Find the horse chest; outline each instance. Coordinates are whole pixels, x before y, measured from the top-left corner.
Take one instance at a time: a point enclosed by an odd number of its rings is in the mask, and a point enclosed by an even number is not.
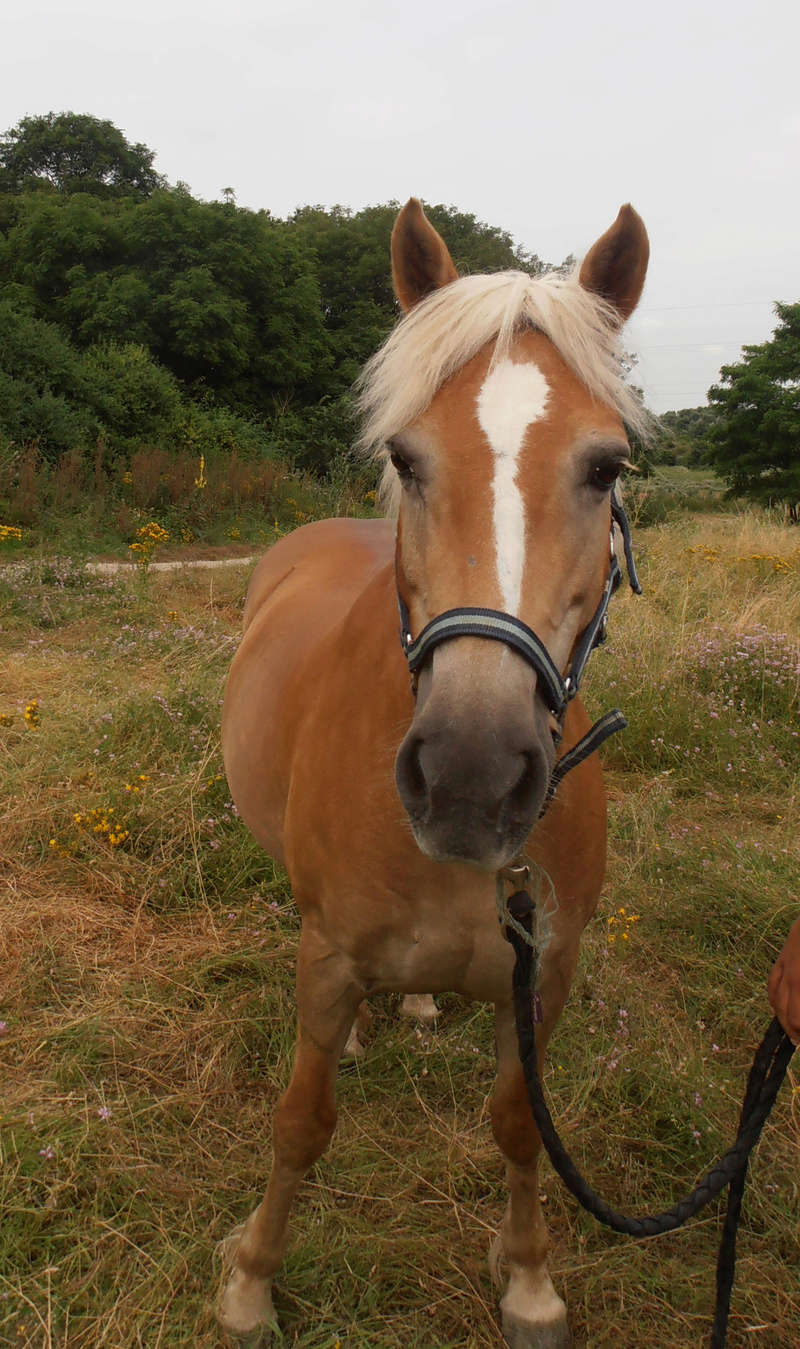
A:
[[[501,937],[493,912],[459,911],[462,906],[440,903],[438,910],[407,924],[377,924],[349,952],[366,991],[414,993],[460,992],[472,997],[493,1000],[507,989],[510,977],[510,951]]]

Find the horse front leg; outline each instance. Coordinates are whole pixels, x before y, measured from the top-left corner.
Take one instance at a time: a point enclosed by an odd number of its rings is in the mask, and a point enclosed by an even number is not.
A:
[[[304,928],[299,950],[297,973],[298,1028],[293,1071],[289,1086],[278,1102],[273,1119],[273,1162],[265,1197],[232,1239],[231,1271],[219,1302],[218,1315],[222,1327],[233,1336],[262,1344],[277,1325],[272,1301],[272,1280],[285,1255],[289,1210],[303,1177],[328,1146],[336,1124],[335,1083],[338,1063],[364,991],[353,982],[346,962]]]
[[[506,1343],[514,1349],[565,1349],[570,1343],[565,1304],[553,1288],[546,1262],[549,1238],[540,1207],[538,1169],[541,1141],[528,1104],[518,1052],[512,1008],[506,1004],[496,1007],[496,1028],[498,1067],[496,1086],[491,1103],[491,1118],[494,1137],[505,1159],[509,1198],[497,1245],[508,1269],[508,1284],[501,1301],[502,1327]],[[538,1027],[540,1069],[548,1027]]]

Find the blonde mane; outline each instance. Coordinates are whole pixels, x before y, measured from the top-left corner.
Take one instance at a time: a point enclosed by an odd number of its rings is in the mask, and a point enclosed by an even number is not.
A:
[[[618,316],[609,304],[580,285],[576,269],[567,276],[556,270],[539,277],[516,271],[463,277],[437,290],[403,316],[378,352],[366,363],[357,385],[357,405],[364,419],[357,447],[367,456],[385,460],[387,441],[424,412],[442,384],[494,338],[493,364],[507,354],[516,333],[527,327],[544,333],[594,398],[614,408],[628,427],[645,436],[649,419],[635,391],[625,382]],[[386,494],[391,497],[393,474]]]

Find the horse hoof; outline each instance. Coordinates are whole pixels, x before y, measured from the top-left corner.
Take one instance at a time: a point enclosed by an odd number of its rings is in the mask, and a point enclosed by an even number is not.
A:
[[[271,1329],[257,1329],[249,1334],[240,1335],[229,1330],[225,1331],[227,1344],[235,1345],[235,1349],[266,1349],[274,1342]]]
[[[351,1029],[348,1039],[342,1052],[342,1059],[359,1059],[365,1056],[366,1050],[360,1039],[355,1024]]]
[[[271,1294],[271,1279],[258,1278],[247,1274],[233,1264],[243,1230],[241,1225],[221,1244],[219,1250],[224,1266],[231,1270],[217,1305],[217,1319],[224,1332],[242,1349],[260,1349],[271,1342],[273,1332],[278,1330]]]
[[[508,1313],[502,1313],[502,1327],[505,1343],[512,1349],[569,1349],[572,1339],[565,1319],[560,1319],[547,1323],[536,1323],[526,1322]]]
[[[260,1349],[269,1343],[277,1326],[270,1290],[270,1280],[259,1279],[246,1275],[236,1268],[231,1275],[224,1289],[218,1305],[217,1316],[220,1326],[242,1349]]]
[[[433,996],[429,994],[425,995],[410,994],[403,997],[399,1009],[400,1015],[431,1025],[436,1022],[439,1012]]]

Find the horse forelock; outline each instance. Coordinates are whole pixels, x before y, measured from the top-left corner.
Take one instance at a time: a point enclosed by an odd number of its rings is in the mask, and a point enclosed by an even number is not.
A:
[[[367,457],[385,459],[387,441],[415,420],[429,406],[441,386],[491,341],[495,341],[490,368],[506,357],[518,333],[528,328],[544,334],[593,397],[613,408],[628,427],[645,436],[650,421],[635,391],[625,381],[618,315],[602,298],[580,286],[577,269],[567,275],[554,271],[538,277],[515,271],[463,277],[432,293],[400,320],[386,341],[364,367],[357,386],[358,404],[363,420],[357,448]],[[382,495],[390,510],[396,503],[396,474],[385,472]]]

